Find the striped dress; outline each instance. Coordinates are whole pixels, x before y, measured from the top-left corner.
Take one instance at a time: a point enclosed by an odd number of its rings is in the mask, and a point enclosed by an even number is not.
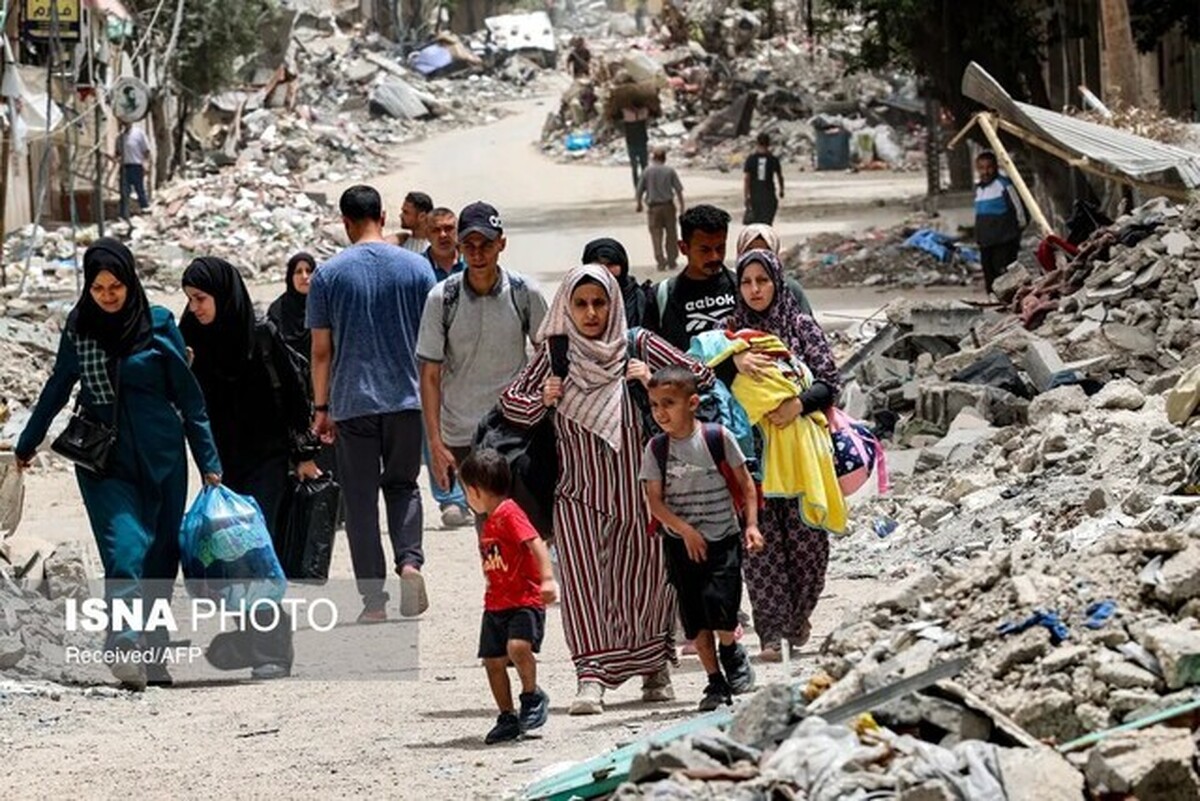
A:
[[[667,582],[660,538],[648,533],[649,512],[638,477],[644,444],[640,414],[627,391],[622,398],[622,447],[616,452],[595,434],[561,415],[554,416],[560,468],[553,522],[562,582],[562,606],[565,635],[580,681],[594,681],[612,689],[635,676],[652,674],[674,659],[675,597]],[[508,420],[521,425],[533,425],[548,413],[542,402],[542,388],[551,375],[549,353],[544,343],[528,366],[500,398],[501,407]],[[693,371],[704,386],[713,380],[708,368],[693,361],[656,336],[645,332],[639,338],[639,356],[653,372],[668,365],[681,365]]]

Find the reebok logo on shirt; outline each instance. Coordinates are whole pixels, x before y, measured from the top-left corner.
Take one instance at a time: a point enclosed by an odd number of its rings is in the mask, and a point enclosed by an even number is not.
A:
[[[690,333],[702,332],[721,327],[724,323],[725,319],[733,310],[736,304],[736,298],[732,293],[720,295],[704,297],[684,303],[684,308],[686,320],[686,331]]]

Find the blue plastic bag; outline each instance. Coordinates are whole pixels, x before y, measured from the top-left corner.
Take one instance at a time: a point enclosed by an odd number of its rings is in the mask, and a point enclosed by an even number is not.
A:
[[[227,606],[236,606],[243,601],[248,605],[258,600],[269,599],[278,602],[284,595],[287,583],[262,512],[254,499],[237,494],[222,485],[203,489],[185,515],[180,534],[180,550],[186,588],[192,597],[224,601]]]

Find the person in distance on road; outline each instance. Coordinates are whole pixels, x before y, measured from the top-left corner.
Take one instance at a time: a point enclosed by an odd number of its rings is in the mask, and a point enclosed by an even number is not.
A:
[[[676,170],[666,164],[667,154],[665,147],[655,147],[652,164],[643,171],[636,185],[636,210],[640,213],[646,207],[647,219],[656,265],[659,270],[674,269],[675,255],[679,248],[677,215],[684,213],[685,205],[682,185]]]

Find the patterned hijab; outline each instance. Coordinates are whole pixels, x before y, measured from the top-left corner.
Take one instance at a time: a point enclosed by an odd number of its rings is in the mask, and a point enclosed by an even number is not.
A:
[[[784,342],[794,355],[803,354],[805,339],[803,329],[799,322],[803,314],[795,297],[787,287],[781,262],[773,252],[765,250],[751,250],[740,257],[737,264],[736,276],[738,285],[737,304],[729,319],[728,327],[732,330],[753,329],[774,335]],[[774,285],[774,296],[770,305],[762,312],[756,312],[747,305],[740,291],[741,280],[747,268],[753,264],[759,264],[765,268]]]
[[[744,227],[738,236],[737,245],[737,252],[740,257],[749,250],[751,244],[757,239],[761,238],[766,242],[768,249],[775,253],[779,253],[781,246],[781,241],[778,235],[772,227],[766,224],[756,223]]]
[[[101,238],[89,247],[83,256],[84,288],[79,300],[68,316],[67,328],[79,337],[94,342],[110,358],[121,358],[148,346],[152,338],[152,323],[149,303],[137,274],[134,256],[124,244],[113,238]],[[120,311],[110,314],[100,308],[91,295],[91,286],[102,271],[108,271],[127,288],[126,302]]]
[[[213,376],[227,381],[235,380],[241,376],[253,352],[256,318],[252,302],[241,275],[233,265],[222,259],[214,257],[196,258],[183,273],[182,282],[183,287],[193,287],[213,297],[217,315],[211,324],[203,326],[190,310],[184,313],[179,326],[185,340],[195,353],[193,370],[202,381]]]
[[[608,443],[616,451],[620,451],[622,439],[622,415],[627,347],[627,325],[621,302],[622,295],[616,279],[603,265],[591,264],[572,269],[562,282],[538,334],[538,341],[546,341],[555,336],[566,336],[568,343],[569,372],[564,383],[564,394],[558,406],[558,412]],[[586,338],[576,327],[570,312],[572,295],[586,278],[604,288],[609,300],[609,316],[604,333],[597,339]]]

